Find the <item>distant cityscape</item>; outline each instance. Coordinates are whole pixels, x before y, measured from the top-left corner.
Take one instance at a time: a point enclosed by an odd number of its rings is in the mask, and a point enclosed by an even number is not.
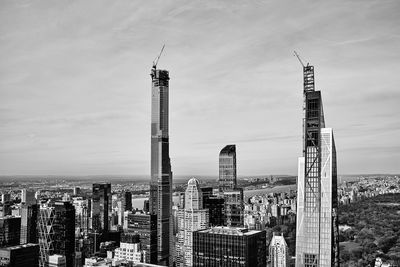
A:
[[[169,152],[169,71],[156,68],[162,51],[151,68],[152,92],[151,138],[151,171],[149,180],[135,183],[130,180],[115,178],[111,184],[107,178],[102,182],[89,178],[79,180],[62,177],[55,179],[36,178],[12,180],[6,178],[1,182],[0,231],[0,266],[65,266],[69,267],[92,266],[298,266],[318,267],[347,265],[340,256],[340,234],[352,226],[339,225],[340,207],[373,197],[400,193],[400,179],[398,175],[340,177],[338,182],[336,166],[336,151],[332,128],[326,128],[320,91],[314,89],[314,67],[303,63],[297,53],[295,53],[303,67],[304,87],[303,133],[303,156],[299,158],[298,176],[273,175],[238,179],[236,144],[229,144],[218,149],[219,179],[188,178],[179,183],[174,182]],[[383,257],[372,258],[376,266],[398,266],[396,262]]]

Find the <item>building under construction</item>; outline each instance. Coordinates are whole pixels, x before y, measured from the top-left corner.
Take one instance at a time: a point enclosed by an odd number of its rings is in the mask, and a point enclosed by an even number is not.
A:
[[[337,213],[338,206],[337,199],[337,186],[336,153],[332,129],[325,126],[321,92],[315,90],[314,67],[308,64],[304,65],[296,52],[296,55],[303,66],[304,89],[303,122],[303,156],[299,158],[297,189],[297,218],[296,241],[296,266],[311,267],[339,266],[338,220]]]

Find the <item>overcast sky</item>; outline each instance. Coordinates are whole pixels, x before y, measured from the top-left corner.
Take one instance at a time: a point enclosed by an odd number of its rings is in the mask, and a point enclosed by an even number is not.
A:
[[[295,49],[304,60],[315,66],[316,88],[322,91],[326,124],[334,130],[337,152],[339,174],[368,173],[400,173],[400,1],[300,1],[143,1],[1,0],[0,5],[0,174],[63,174],[67,175],[116,174],[149,175],[150,159],[151,64],[165,42],[166,47],[158,66],[170,71],[170,154],[174,175],[218,175],[218,153],[225,144],[237,144],[238,175],[297,174],[297,158],[302,154],[302,67],[292,53]]]

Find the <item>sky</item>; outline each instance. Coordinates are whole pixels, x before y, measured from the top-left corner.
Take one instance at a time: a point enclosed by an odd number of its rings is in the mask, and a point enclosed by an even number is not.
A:
[[[170,70],[170,156],[174,175],[218,175],[218,153],[226,144],[236,144],[238,176],[285,174],[297,175],[297,158],[302,155],[302,66],[292,52],[297,50],[304,62],[315,66],[316,89],[322,92],[326,125],[334,130],[339,174],[376,173],[400,173],[400,0],[316,1],[268,1],[260,0],[204,1],[58,0],[1,0],[0,5],[0,175],[82,175],[103,174],[150,175],[151,65],[164,43],[166,47],[157,67]]]

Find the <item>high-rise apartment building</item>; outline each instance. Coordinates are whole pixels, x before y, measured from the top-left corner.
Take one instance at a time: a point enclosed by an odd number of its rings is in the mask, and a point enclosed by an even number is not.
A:
[[[52,203],[44,204],[40,206],[38,221],[38,229],[40,253],[39,264],[40,267],[47,267],[49,264],[49,257],[52,255],[57,254],[65,256],[66,266],[73,266],[75,257],[75,210],[73,205],[69,202],[56,202]]]
[[[270,243],[269,252],[269,254],[271,265],[269,266],[274,267],[289,267],[289,255],[288,246],[283,236],[284,235],[276,235],[274,232],[272,239]]]
[[[158,260],[157,259],[157,219],[156,215],[152,214],[134,213],[128,213],[127,218],[127,226],[126,230],[130,233],[139,235],[141,245],[141,249],[143,252],[144,263],[149,263],[156,264]]]
[[[200,230],[193,233],[193,266],[209,266],[250,267],[266,267],[266,231],[249,230],[245,228],[218,227],[214,227],[210,229]]]
[[[336,157],[335,145],[331,128],[325,128],[325,124],[321,94],[321,91],[315,91],[314,80],[314,70],[313,66],[306,65],[303,70],[304,78],[304,105],[303,134],[303,157],[299,158],[298,176],[297,185],[298,189],[297,202],[296,259],[296,266],[312,267],[335,266],[339,266],[338,249],[337,192]]]
[[[244,203],[243,198],[244,200],[243,189],[241,188],[237,188],[235,189],[230,191],[226,191],[223,193],[224,199],[225,225],[231,227],[243,227],[244,225]]]
[[[236,145],[227,145],[220,151],[219,158],[219,188],[221,192],[232,190],[237,187],[237,183],[236,160]]]
[[[188,185],[185,194],[184,208],[178,211],[178,240],[176,248],[177,250],[177,266],[193,266],[193,232],[199,230],[208,228],[209,222],[209,210],[203,208],[203,198],[201,188],[200,190],[198,179],[193,178],[188,181]]]
[[[92,201],[91,211],[92,227],[93,230],[99,233],[106,233],[110,230],[111,214],[112,195],[111,194],[111,183],[103,183],[101,184],[93,184]]]
[[[38,204],[22,204],[21,207],[21,225],[20,244],[33,243],[38,243],[37,228],[37,220],[38,216],[39,206]]]
[[[150,194],[150,213],[157,215],[158,255],[158,260],[160,264],[172,265],[172,257],[170,260],[170,253],[172,238],[172,176],[169,152],[169,86],[169,72],[165,70],[158,70],[155,65],[151,70],[152,86],[151,138],[151,171]]]

